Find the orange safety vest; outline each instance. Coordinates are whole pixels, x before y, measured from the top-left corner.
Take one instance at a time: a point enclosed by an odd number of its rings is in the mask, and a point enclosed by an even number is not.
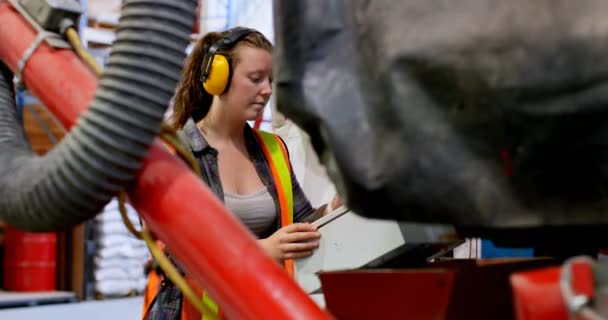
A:
[[[291,168],[286,147],[280,138],[274,134],[259,130],[253,131],[261,146],[268,162],[278,195],[281,226],[283,227],[293,223],[293,193],[291,175]],[[213,314],[200,314],[192,304],[187,299],[183,299],[182,308],[181,320],[197,320],[224,319],[223,315],[217,304],[213,301],[209,295],[205,292],[194,282],[192,278],[186,275],[185,279],[192,288],[202,299],[204,303],[217,313]],[[144,302],[142,318],[143,318],[154,298],[160,290],[161,276],[154,272],[150,272],[148,282],[144,292]],[[284,266],[286,271],[290,277],[294,278],[294,259],[289,259],[284,261]]]

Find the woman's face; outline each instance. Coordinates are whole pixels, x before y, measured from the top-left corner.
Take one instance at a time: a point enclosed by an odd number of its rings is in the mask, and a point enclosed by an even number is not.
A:
[[[226,103],[234,108],[233,112],[240,113],[244,121],[250,121],[255,120],[261,116],[266,105],[272,93],[272,81],[273,71],[272,54],[263,49],[247,46],[242,46],[236,50],[237,59],[229,90],[221,97]]]

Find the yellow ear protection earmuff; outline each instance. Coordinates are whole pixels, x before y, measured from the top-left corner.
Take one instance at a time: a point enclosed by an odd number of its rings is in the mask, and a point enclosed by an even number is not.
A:
[[[219,41],[213,44],[209,49],[203,61],[201,77],[200,79],[203,83],[204,90],[212,95],[219,95],[227,91],[229,87],[233,72],[230,58],[225,55],[217,52],[221,49],[228,49],[233,47],[239,41],[250,33],[255,31],[251,29],[239,27],[233,29]]]

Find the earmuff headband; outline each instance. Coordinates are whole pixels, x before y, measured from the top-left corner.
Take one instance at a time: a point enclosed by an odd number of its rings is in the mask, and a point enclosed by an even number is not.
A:
[[[201,77],[200,81],[205,82],[209,76],[215,55],[219,49],[223,48],[227,49],[233,47],[240,40],[250,33],[255,31],[252,29],[240,27],[238,27],[233,29],[225,36],[220,40],[214,43],[209,49],[203,61]]]

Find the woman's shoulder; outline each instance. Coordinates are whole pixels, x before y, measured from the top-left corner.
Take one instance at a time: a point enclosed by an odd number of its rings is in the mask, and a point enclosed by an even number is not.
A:
[[[195,122],[192,118],[189,118],[181,129],[177,130],[177,134],[183,144],[190,148],[194,153],[199,152],[205,149],[209,145],[198,129]]]

